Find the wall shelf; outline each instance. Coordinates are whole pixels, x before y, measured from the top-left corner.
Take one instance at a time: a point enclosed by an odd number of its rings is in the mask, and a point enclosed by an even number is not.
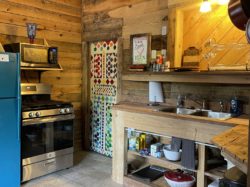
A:
[[[190,72],[169,72],[161,73],[147,72],[125,73],[122,76],[122,80],[127,81],[135,81],[144,82],[153,81],[166,82],[187,83],[202,83],[223,84],[250,84],[250,71],[218,71],[198,72],[194,72],[188,71]]]
[[[43,67],[45,68],[41,67],[37,68],[38,67],[22,67],[22,65],[20,69],[23,70],[27,70],[31,71],[29,70],[33,71],[31,70],[36,71],[62,71],[63,69],[61,65],[59,64],[58,63],[58,67],[49,68]]]

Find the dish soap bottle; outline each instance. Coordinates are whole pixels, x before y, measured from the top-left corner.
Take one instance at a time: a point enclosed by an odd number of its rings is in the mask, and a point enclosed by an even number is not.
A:
[[[240,116],[242,113],[242,105],[240,100],[235,96],[231,99],[230,106],[230,113],[231,113],[235,116]]]

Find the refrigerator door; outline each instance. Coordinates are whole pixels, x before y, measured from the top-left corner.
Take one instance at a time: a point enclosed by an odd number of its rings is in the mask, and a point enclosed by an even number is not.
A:
[[[1,162],[0,167],[0,186],[16,187],[20,186],[20,162],[21,158],[20,149],[20,125],[21,127],[20,120],[20,99],[0,99],[0,147],[1,151],[0,158]]]
[[[14,53],[0,53],[0,98],[11,98],[18,97],[19,87],[20,86],[19,81],[20,77],[19,79],[19,58],[18,54]]]

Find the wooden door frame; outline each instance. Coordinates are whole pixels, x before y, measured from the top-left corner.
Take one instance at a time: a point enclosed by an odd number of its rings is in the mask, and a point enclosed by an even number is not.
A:
[[[249,187],[250,185],[250,126],[249,124],[248,133],[248,159],[247,174],[247,186]]]
[[[88,41],[82,42],[82,59],[83,63],[82,76],[82,107],[83,127],[83,149],[86,150],[90,150],[90,128],[90,72],[89,74],[90,68],[90,63],[89,63],[91,59],[90,54],[90,43],[99,41],[97,40],[98,41]],[[121,82],[123,55],[123,40],[120,36],[120,38],[104,39],[99,40],[100,41],[113,40],[117,40],[118,42],[118,49],[117,56],[118,60],[117,79],[117,104],[121,99],[121,87],[122,80]]]

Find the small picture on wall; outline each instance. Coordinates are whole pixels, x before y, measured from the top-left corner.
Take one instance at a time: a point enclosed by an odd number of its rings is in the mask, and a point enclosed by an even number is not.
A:
[[[147,65],[149,61],[150,57],[151,45],[151,35],[149,34],[137,34],[135,35],[131,35],[130,38],[131,46],[132,60],[132,64],[135,65]]]

